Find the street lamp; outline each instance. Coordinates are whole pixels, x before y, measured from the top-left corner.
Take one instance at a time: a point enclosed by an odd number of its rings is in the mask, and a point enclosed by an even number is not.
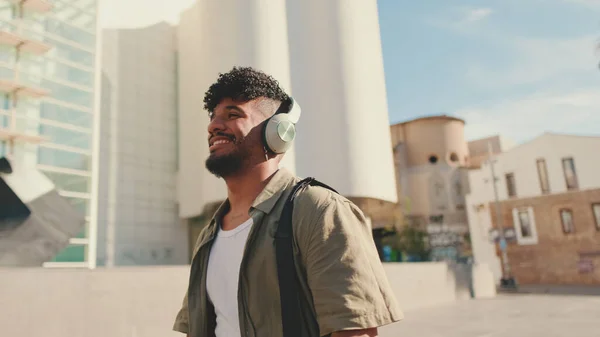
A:
[[[494,192],[495,202],[496,223],[498,227],[499,242],[501,253],[501,259],[503,267],[502,277],[500,283],[501,288],[510,289],[515,289],[517,286],[515,278],[512,276],[507,252],[507,243],[504,231],[503,218],[501,212],[497,186],[496,183],[498,180],[495,173],[495,169],[494,165],[495,161],[493,157],[492,144],[488,141],[488,154],[489,156],[488,161],[490,165],[492,180],[492,184]]]

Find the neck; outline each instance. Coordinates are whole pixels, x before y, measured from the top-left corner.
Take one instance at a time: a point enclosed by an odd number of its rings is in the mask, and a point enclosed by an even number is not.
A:
[[[247,214],[252,204],[256,198],[264,188],[272,176],[278,169],[278,164],[276,160],[269,160],[256,165],[245,171],[241,174],[225,178],[228,191],[228,198],[230,206],[230,213],[235,214]]]

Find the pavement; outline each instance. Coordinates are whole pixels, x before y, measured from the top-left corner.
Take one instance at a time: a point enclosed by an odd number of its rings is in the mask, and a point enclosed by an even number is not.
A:
[[[524,294],[500,294],[495,299],[475,300],[466,300],[430,309],[424,309],[406,312],[404,320],[395,324],[380,328],[380,336],[385,337],[563,337],[600,337],[600,296],[547,293],[540,294],[534,293]]]
[[[518,287],[518,293],[541,294],[566,295],[589,295],[600,296],[600,286],[594,285],[596,286],[575,285],[577,286],[569,285],[522,285]]]

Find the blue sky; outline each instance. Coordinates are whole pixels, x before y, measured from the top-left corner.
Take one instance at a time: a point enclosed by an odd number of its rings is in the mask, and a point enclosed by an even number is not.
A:
[[[600,135],[600,71],[597,67],[600,55],[594,47],[600,40],[600,0],[520,0],[438,1],[379,0],[380,21],[388,97],[390,121],[394,123],[421,116],[443,113],[463,118],[467,121],[466,136],[471,139],[499,133],[518,142],[525,141],[547,131],[551,132]]]
[[[500,133],[518,143],[548,132],[600,135],[600,54],[595,46],[600,40],[600,0],[378,0],[390,119],[391,124],[417,117],[442,113],[464,118],[467,124],[466,135],[468,140]],[[101,20],[104,27],[132,27],[146,25],[165,20],[176,24],[180,11],[190,6],[195,0],[100,0],[104,14]]]

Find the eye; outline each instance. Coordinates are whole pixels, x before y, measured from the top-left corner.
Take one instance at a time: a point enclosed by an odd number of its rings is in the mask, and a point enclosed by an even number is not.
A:
[[[229,113],[228,118],[230,119],[234,119],[239,117],[240,116],[236,113]]]

